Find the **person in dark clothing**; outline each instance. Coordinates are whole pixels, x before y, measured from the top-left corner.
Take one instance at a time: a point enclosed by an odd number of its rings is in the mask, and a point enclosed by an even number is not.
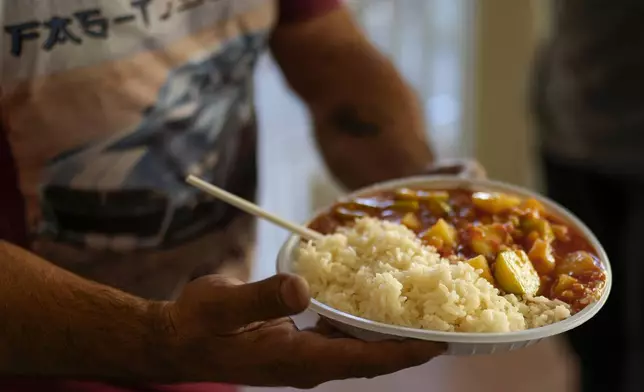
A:
[[[540,137],[544,179],[547,195],[568,208],[587,224],[605,248],[612,264],[615,283],[605,308],[592,320],[568,334],[570,343],[579,357],[581,368],[581,384],[583,392],[604,391],[644,391],[642,351],[642,301],[644,297],[644,286],[639,283],[642,271],[640,240],[644,235],[644,105],[644,30],[641,22],[644,18],[644,2],[631,1],[605,2],[590,0],[566,0],[554,3],[554,24],[552,34],[537,53],[532,84],[532,109]]]

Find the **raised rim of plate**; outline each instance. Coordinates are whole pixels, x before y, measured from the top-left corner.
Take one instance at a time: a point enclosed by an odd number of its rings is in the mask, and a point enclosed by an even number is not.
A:
[[[464,188],[481,191],[494,191],[511,193],[524,197],[532,197],[543,203],[547,210],[580,232],[591,244],[597,253],[606,272],[606,281],[602,294],[599,299],[568,319],[543,327],[507,333],[486,333],[446,332],[404,327],[372,321],[340,311],[313,299],[308,309],[322,316],[361,329],[392,336],[452,343],[490,344],[509,343],[546,338],[563,333],[577,327],[592,318],[603,306],[607,300],[612,286],[612,272],[608,256],[599,241],[586,225],[567,209],[555,202],[533,191],[517,186],[498,181],[483,179],[469,179],[453,176],[416,176],[379,183],[356,191],[336,199],[340,201],[364,194],[401,187],[427,187],[439,189]],[[276,266],[278,273],[291,273],[296,247],[300,240],[299,236],[291,235],[283,245],[278,254]],[[330,205],[314,213],[313,218],[326,211]]]

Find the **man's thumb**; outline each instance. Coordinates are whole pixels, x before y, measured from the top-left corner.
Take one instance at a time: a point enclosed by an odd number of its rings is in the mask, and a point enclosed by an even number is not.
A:
[[[238,308],[238,314],[240,326],[259,321],[264,321],[294,315],[302,312],[308,307],[310,300],[309,288],[307,282],[299,276],[287,274],[279,274],[265,280],[253,283],[230,287],[231,292],[229,298]]]

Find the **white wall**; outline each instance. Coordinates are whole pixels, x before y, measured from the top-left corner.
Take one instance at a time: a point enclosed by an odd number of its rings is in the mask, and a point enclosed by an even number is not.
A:
[[[550,23],[550,0],[517,1],[513,0],[487,0],[478,3],[475,51],[475,102],[473,110],[475,131],[475,156],[483,163],[491,177],[540,190],[540,172],[536,154],[536,140],[528,109],[528,80],[537,43],[549,33]]]
[[[529,72],[534,49],[534,29],[532,9],[529,2],[512,0],[487,0],[480,3],[477,12],[477,22],[475,70],[475,103],[474,112],[476,132],[475,141],[476,156],[486,168],[491,177],[521,185],[535,186],[532,143],[527,114],[527,76]]]

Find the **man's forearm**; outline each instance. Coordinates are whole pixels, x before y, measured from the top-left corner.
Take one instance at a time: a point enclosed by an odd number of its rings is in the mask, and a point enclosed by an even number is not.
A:
[[[42,376],[112,379],[156,379],[163,370],[163,349],[165,344],[163,336],[169,336],[159,330],[163,324],[156,308],[162,306],[83,279],[59,268],[22,249],[0,241],[0,374],[9,375]]]
[[[331,12],[307,21],[279,25],[272,36],[271,48],[289,83],[295,91],[309,106],[314,122],[317,140],[327,164],[335,176],[345,185],[353,188],[388,179],[421,173],[434,158],[426,140],[423,112],[418,98],[403,80],[390,61],[376,50],[368,41],[345,8],[339,8]]]

